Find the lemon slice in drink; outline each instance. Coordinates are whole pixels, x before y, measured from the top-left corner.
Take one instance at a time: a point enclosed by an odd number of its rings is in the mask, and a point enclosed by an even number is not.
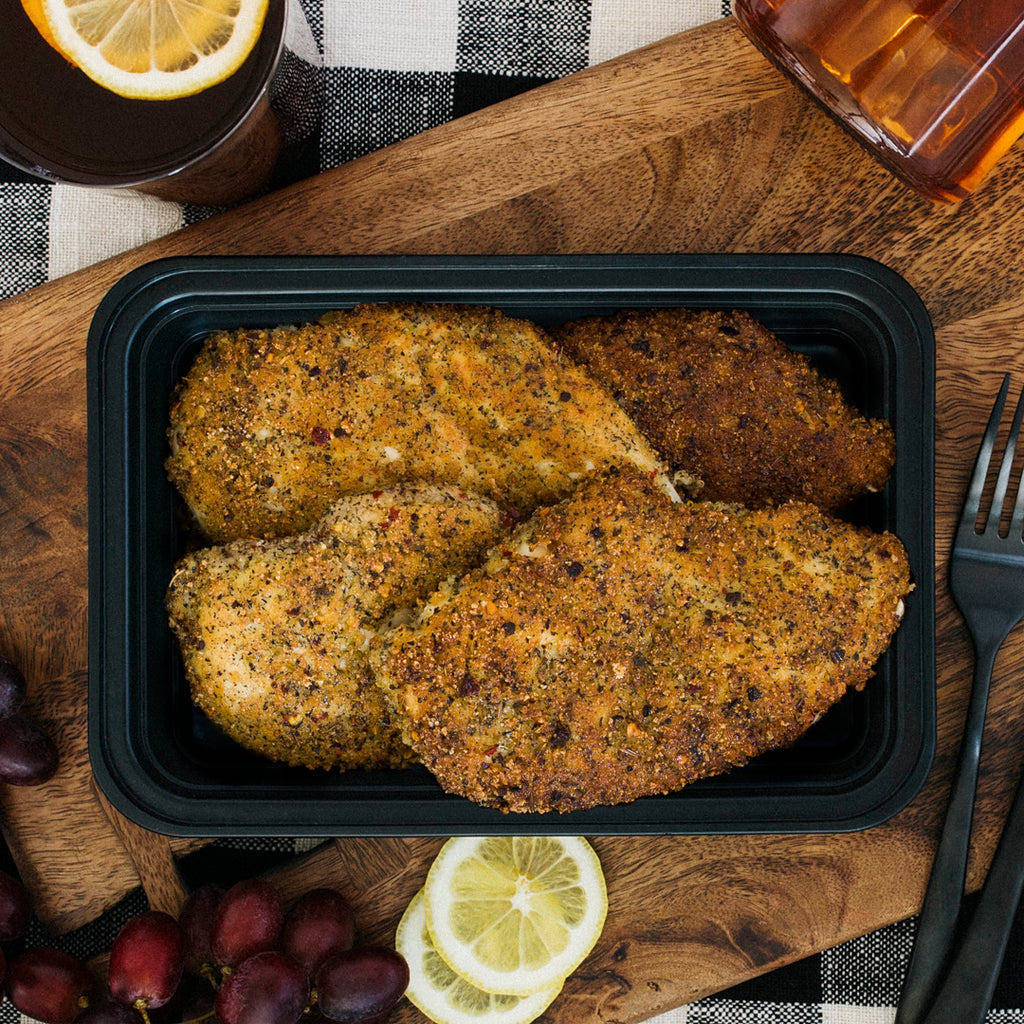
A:
[[[576,837],[459,837],[446,841],[430,869],[424,886],[426,924],[436,950],[451,969],[473,985],[487,992],[526,996],[560,985],[590,952],[601,933],[607,911],[606,885],[598,857],[586,840]]]
[[[44,16],[59,49],[98,84],[122,96],[141,99],[170,99],[197,93],[229,77],[244,61],[257,41],[265,18],[268,0],[42,0]]]
[[[529,1024],[543,1013],[561,991],[561,984],[525,997],[489,993],[476,987],[452,971],[437,953],[427,928],[424,897],[421,889],[410,903],[398,926],[395,943],[396,949],[409,964],[410,980],[405,995],[422,1013],[437,1024]]]

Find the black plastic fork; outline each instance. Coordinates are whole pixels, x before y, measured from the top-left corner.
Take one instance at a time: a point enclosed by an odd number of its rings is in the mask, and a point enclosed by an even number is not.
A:
[[[980,1012],[971,1017],[961,1005],[952,1010],[953,980],[946,977],[952,959],[959,972],[965,970],[965,953],[951,957],[963,897],[982,738],[993,666],[998,651],[1010,631],[1024,616],[1024,487],[1018,482],[1007,534],[1001,533],[1000,524],[1024,410],[1024,391],[1018,401],[985,522],[980,531],[977,526],[983,493],[1009,386],[1009,373],[1004,378],[981,443],[960,518],[950,564],[950,583],[953,596],[973,639],[975,656],[974,675],[955,779],[917,928],[916,939],[895,1019],[896,1024],[935,1024],[948,1020],[963,1024],[981,1020],[987,1010],[1006,938],[987,954],[997,960],[972,967],[988,987],[986,992],[960,993],[961,1001],[973,1000]],[[1021,892],[1018,880],[1015,893],[1007,892],[1015,904]],[[999,937],[990,934],[983,940],[988,947]],[[975,921],[974,942],[978,942],[980,925]],[[1024,853],[1018,846],[1016,856],[1019,861]]]

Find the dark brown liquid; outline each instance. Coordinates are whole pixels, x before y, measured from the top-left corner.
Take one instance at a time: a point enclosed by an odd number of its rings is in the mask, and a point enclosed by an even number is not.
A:
[[[735,10],[742,25],[770,56],[805,83],[894,169],[926,194],[943,199],[962,199],[1024,130],[1024,10],[1014,0],[739,0]]]
[[[134,100],[120,97],[94,83],[43,41],[17,0],[0,0],[0,154],[23,169],[57,180],[100,186],[138,185],[171,174],[160,193],[197,202],[229,202],[253,188],[251,179],[268,173],[280,147],[280,135],[266,101],[259,101],[276,62],[284,17],[284,0],[271,0],[262,37],[241,68],[226,81],[193,96],[171,100]],[[215,156],[201,167],[175,174],[212,150]],[[234,158],[226,149],[240,149]]]

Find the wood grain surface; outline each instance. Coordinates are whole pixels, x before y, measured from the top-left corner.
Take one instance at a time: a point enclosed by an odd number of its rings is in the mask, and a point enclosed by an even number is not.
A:
[[[251,254],[831,251],[870,255],[897,270],[919,291],[935,324],[938,342],[936,452],[939,746],[934,768],[919,798],[890,822],[862,833],[832,836],[600,838],[594,841],[609,874],[610,914],[601,942],[547,1014],[549,1021],[636,1021],[911,914],[923,895],[964,713],[971,666],[971,647],[946,590],[945,565],[965,480],[1001,372],[1024,370],[1024,148],[1014,148],[975,196],[958,206],[933,206],[893,179],[757,53],[731,22],[723,21],[674,37],[463,118],[0,304],[0,643],[30,678],[30,710],[59,740],[64,769],[42,789],[3,791],[4,831],[46,923],[59,932],[89,921],[137,885],[168,906],[181,896],[173,861],[201,841],[164,840],[110,816],[93,788],[86,753],[86,331],[98,300],[123,273],[155,257],[204,253]],[[390,941],[401,910],[420,883],[440,840],[334,840],[275,878],[286,895],[323,880],[339,884],[353,897],[366,935]],[[1015,632],[998,659],[985,746],[969,885],[980,884],[1024,759],[1024,718],[1018,693],[1024,640]],[[419,1020],[408,1006],[395,1019]]]

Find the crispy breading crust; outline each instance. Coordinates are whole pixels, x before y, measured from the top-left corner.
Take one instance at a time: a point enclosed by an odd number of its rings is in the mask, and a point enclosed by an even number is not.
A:
[[[862,688],[897,628],[911,583],[905,551],[897,538],[844,524],[801,502],[759,512],[708,503],[672,504],[647,481],[627,471],[581,484],[573,498],[539,511],[494,550],[483,567],[431,597],[415,622],[373,640],[370,657],[376,678],[399,713],[405,738],[448,791],[502,811],[570,811],[673,791],[699,778],[723,772],[767,750],[791,744],[850,687]]]
[[[848,406],[835,382],[822,378],[802,354],[792,351],[746,312],[657,309],[576,320],[553,332],[556,343],[594,373],[607,386],[669,464],[703,480],[702,499],[756,506],[776,504],[792,498],[807,501],[826,511],[838,510],[858,495],[883,488],[895,461],[895,440],[890,423],[867,419]]]
[[[306,529],[337,497],[417,481],[466,488],[526,515],[537,506],[565,498],[581,475],[626,461],[649,473],[660,473],[663,464],[620,407],[587,371],[560,356],[540,327],[481,307],[392,303],[333,313],[303,327],[216,333],[206,341],[171,403],[168,472],[207,537],[218,542],[245,536],[280,536]]]
[[[310,768],[399,767],[412,760],[380,690],[372,684],[367,663],[368,634],[425,597],[451,573],[463,574],[509,529],[510,522],[493,503],[448,490],[412,486],[338,501],[308,534],[277,540],[244,540],[190,554],[179,562],[166,596],[171,625],[178,638],[194,702],[237,743],[273,759]]]

